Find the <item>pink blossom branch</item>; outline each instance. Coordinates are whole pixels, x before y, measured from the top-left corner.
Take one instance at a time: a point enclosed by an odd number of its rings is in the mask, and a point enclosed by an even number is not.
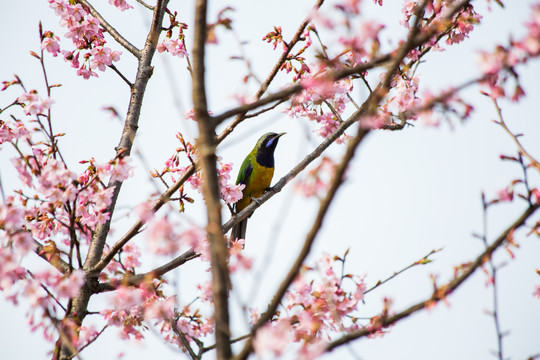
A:
[[[120,142],[117,148],[117,156],[128,156],[131,151],[138,126],[138,122],[145,90],[153,70],[151,64],[152,58],[155,53],[165,10],[168,0],[159,0],[157,4],[152,23],[151,29],[149,33],[140,60],[136,80],[132,89],[131,98],[125,123]],[[93,269],[100,260],[110,225],[110,220],[103,225],[98,227],[90,248],[87,258],[84,265],[85,269]],[[112,215],[116,201],[122,182],[116,181],[107,187],[114,186],[115,189],[110,209],[107,209],[112,219]]]
[[[229,270],[227,262],[228,256],[227,247],[222,228],[220,193],[218,178],[217,166],[215,125],[211,120],[208,113],[205,83],[205,44],[207,37],[207,0],[197,0],[195,4],[195,15],[193,61],[193,78],[192,95],[195,114],[199,130],[199,136],[197,144],[203,171],[203,193],[207,211],[207,233],[210,246],[210,256],[212,280],[212,288],[214,307],[214,316],[217,359],[223,360],[230,359],[232,355],[230,340],[230,335],[228,294],[230,286]]]
[[[145,223],[145,222],[139,219],[126,233],[123,237],[116,242],[110,249],[90,271],[96,275],[104,269],[110,262],[118,252],[122,249],[125,244],[140,232]],[[152,206],[152,213],[156,212],[171,199],[172,195],[181,187],[194,172],[195,167],[191,164],[179,179],[169,188],[168,188]]]
[[[440,287],[436,288],[431,297],[425,300],[421,301],[394,315],[381,317],[376,326],[365,327],[349,333],[329,343],[325,351],[331,351],[336,348],[350,342],[370,335],[381,329],[389,326],[421,310],[431,307],[434,303],[444,299],[460,286],[479,268],[487,261],[498,248],[504,244],[509,234],[523,226],[528,218],[531,217],[540,206],[534,205],[528,207],[508,228],[501,233],[493,243],[489,246],[464,270],[462,274]]]
[[[141,58],[142,54],[141,50],[138,49],[119,33],[113,26],[109,24],[101,14],[90,4],[88,0],[76,0],[87,7],[92,16],[93,16],[99,20],[101,25],[112,37],[112,38],[127,50],[134,55],[137,59]]]
[[[383,83],[388,83],[393,75],[398,69],[399,65],[408,52],[402,49],[418,46],[410,40],[403,44],[398,51],[402,58],[394,58],[393,65],[387,73],[384,80],[378,85],[377,89],[370,94],[360,109],[355,112],[350,118],[340,124],[333,134],[325,139],[317,148],[308,155],[287,174],[280,179],[272,188],[267,191],[255,202],[253,202],[240,212],[234,216],[222,227],[225,233],[237,223],[247,218],[260,206],[278,192],[291,180],[309,165],[313,161],[317,158],[339,137],[345,132],[345,130],[355,123],[369,112],[374,110],[381,99],[385,96],[389,89],[388,85],[384,88]],[[367,64],[362,64],[362,66],[374,66],[372,62]],[[385,55],[384,62],[389,61]],[[412,34],[409,39],[413,38]],[[298,86],[296,85],[290,88]]]
[[[405,46],[401,46],[398,49],[377,57],[369,62],[352,67],[329,73],[329,79],[336,81],[346,78],[352,75],[356,75],[389,62],[393,59],[402,59],[397,63],[393,63],[393,67],[398,66],[406,54],[411,50],[425,43],[438,32],[438,28],[434,26],[419,34],[419,23],[420,17],[416,17],[416,23],[410,32]],[[243,120],[243,115],[249,111],[274,102],[290,98],[291,96],[300,92],[305,88],[300,84],[294,84],[278,92],[268,95],[264,98],[256,97],[258,100],[251,103],[242,105],[226,111],[221,114],[212,117],[217,124],[219,124],[228,118],[237,115],[241,117],[241,119],[237,117],[222,133],[219,138],[231,132],[237,124]],[[470,3],[470,0],[464,0],[447,13],[446,19],[449,20],[464,7]],[[417,8],[423,10],[428,2],[423,2],[423,5]],[[405,53],[397,53],[398,50]],[[390,78],[387,85],[387,87],[390,83]]]
[[[305,88],[300,84],[294,84],[280,91],[268,95],[258,100],[251,103],[242,105],[226,111],[221,114],[211,117],[218,124],[231,117],[237,115],[242,117],[241,121],[237,118],[223,131],[219,138],[229,134],[237,124],[242,121],[244,114],[251,110],[253,110],[271,103],[288,99],[293,95],[300,93]],[[381,65],[387,62],[391,59],[391,55],[385,55],[377,58],[370,62],[366,63],[330,74],[329,77],[333,82],[347,77],[351,75],[363,72]],[[229,127],[232,127],[229,132]]]
[[[158,0],[156,5],[150,30],[148,34],[144,48],[140,54],[137,74],[134,85],[131,89],[131,96],[123,132],[117,149],[117,156],[126,156],[130,154],[137,128],[143,99],[147,84],[152,74],[152,58],[155,53],[164,15],[168,0]],[[110,219],[96,228],[83,268],[87,273],[87,278],[78,296],[73,299],[73,305],[66,316],[81,324],[87,313],[88,303],[97,286],[97,275],[90,272],[100,261],[106,241],[122,181],[115,181],[108,184],[108,187],[114,187],[114,192],[107,210],[110,215]],[[74,353],[71,348],[62,343],[61,348],[60,359],[70,359]]]
[[[259,88],[254,97],[259,100],[269,87],[293,48],[301,39],[303,33],[308,25],[311,21],[312,15],[308,15],[298,28],[292,39],[286,44],[286,48],[283,52],[271,71]],[[219,136],[217,142],[219,143],[233,131],[235,127],[243,121],[247,111],[263,106],[277,100],[288,99],[288,95],[283,97],[268,101],[253,108],[244,109],[243,111],[231,112],[226,112],[230,114],[224,118],[222,114],[216,121],[216,117],[213,117],[216,126],[225,119],[232,116],[237,115],[235,119],[225,128]],[[324,0],[317,0],[310,13],[314,14],[323,5]],[[299,92],[301,88],[296,91]]]

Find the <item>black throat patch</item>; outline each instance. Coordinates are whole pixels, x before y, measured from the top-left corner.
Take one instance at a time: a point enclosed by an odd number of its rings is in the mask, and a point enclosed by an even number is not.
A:
[[[273,168],[274,166],[274,152],[276,148],[279,138],[277,137],[267,137],[263,142],[259,148],[256,155],[256,159],[258,164],[266,167]]]

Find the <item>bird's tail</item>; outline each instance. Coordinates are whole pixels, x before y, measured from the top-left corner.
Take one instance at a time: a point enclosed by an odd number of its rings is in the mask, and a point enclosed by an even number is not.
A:
[[[233,228],[231,234],[231,240],[244,239],[245,239],[245,237],[247,226],[247,219],[245,219],[236,224]]]

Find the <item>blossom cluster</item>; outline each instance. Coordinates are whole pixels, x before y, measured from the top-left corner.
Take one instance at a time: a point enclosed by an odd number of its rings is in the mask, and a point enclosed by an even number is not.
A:
[[[345,79],[335,82],[328,79],[323,75],[312,77],[305,75],[301,82],[304,88],[300,94],[294,97],[288,110],[288,114],[293,118],[304,118],[316,122],[319,126],[314,132],[321,137],[326,138],[333,134],[337,129],[342,121],[341,116],[345,112],[349,99],[348,94],[354,88],[351,79]],[[338,144],[346,140],[346,136],[342,136],[337,139]]]
[[[173,182],[177,181],[177,176],[181,176],[186,173],[189,166],[185,166],[181,165],[181,159],[180,154],[183,154],[192,165],[198,156],[192,145],[183,138],[182,134],[178,133],[177,136],[181,145],[170,158],[166,160],[165,165],[162,171],[158,173],[157,171],[152,172],[152,176],[162,178],[166,174],[170,175]],[[221,199],[227,204],[233,204],[242,198],[242,191],[245,186],[244,184],[235,185],[231,183],[231,172],[233,168],[231,163],[224,162],[221,157],[218,157],[218,179]],[[187,180],[193,189],[202,194],[203,174],[199,171],[191,175]],[[180,198],[183,203],[183,198],[193,203],[193,200],[185,195],[183,187],[180,190]],[[193,112],[189,112],[188,117],[192,116]]]
[[[169,13],[169,17],[170,25],[166,33],[165,39],[159,43],[156,49],[159,53],[165,52],[169,52],[171,55],[181,57],[179,58],[187,57],[188,53],[186,48],[184,30],[188,28],[187,24],[180,22],[176,20],[177,13],[175,12],[173,13]],[[178,27],[178,35],[173,39],[173,30]]]
[[[296,189],[303,195],[307,197],[316,196],[320,198],[326,194],[328,189],[329,183],[334,172],[335,164],[332,159],[324,155],[318,165],[308,171],[306,175],[298,180],[295,185]]]
[[[90,14],[88,10],[82,5],[78,3],[72,4],[64,0],[48,0],[51,7],[60,18],[60,25],[67,28],[68,32],[64,35],[71,40],[75,49],[71,51],[61,50],[58,43],[58,37],[48,31],[42,40],[42,48],[50,52],[55,56],[60,52],[64,55],[64,60],[70,62],[72,67],[78,69],[77,74],[88,80],[92,76],[97,77],[96,68],[103,71],[114,62],[119,61],[122,52],[113,50],[105,46],[106,42],[99,20]],[[129,8],[124,0],[111,0],[110,2],[122,10]]]
[[[443,37],[448,45],[457,44],[463,41],[481,20],[482,16],[477,13],[472,5],[468,4],[457,12],[453,17],[453,21],[451,26],[448,30],[443,32]],[[436,1],[428,2],[422,18],[419,23],[419,27],[421,31],[427,31],[429,27],[440,28],[444,28],[448,22],[446,19],[455,6],[459,5],[459,1]],[[413,0],[406,0],[403,5],[402,9],[403,17],[400,23],[410,30],[411,24],[411,20],[416,11],[418,6],[418,2]],[[440,35],[436,35],[426,46],[434,46],[439,41]]]
[[[257,331],[254,345],[258,356],[263,357],[269,354],[274,358],[291,351],[292,343],[299,343],[298,358],[307,359],[314,358],[322,353],[332,334],[358,329],[360,325],[355,315],[363,298],[366,287],[362,276],[347,274],[337,274],[336,269],[344,260],[339,257],[325,254],[317,262],[317,266],[313,268],[305,267],[295,280],[287,294],[283,303],[284,311],[273,321]]]
[[[540,57],[540,2],[532,5],[530,16],[530,20],[525,23],[526,27],[526,31],[525,35],[518,39],[512,39],[508,46],[498,45],[494,51],[480,51],[478,54],[478,61],[481,69],[485,77],[484,85],[489,89],[488,94],[495,99],[503,97],[507,97],[514,101],[520,100],[525,93],[519,82],[518,74],[514,69],[517,65],[527,63],[530,59]],[[514,79],[515,85],[512,92],[508,94],[504,84],[510,79]]]
[[[54,104],[54,100],[49,97],[45,97],[44,99],[40,98],[36,90],[30,90],[32,91],[26,92],[17,99],[18,102],[23,105],[25,113],[28,115],[35,115],[44,113],[46,110],[50,109],[51,105]],[[0,145],[6,139],[4,138],[0,139]],[[6,127],[4,130],[8,130]]]
[[[21,188],[15,191],[15,195],[7,195],[4,203],[0,204],[0,288],[9,300],[16,303],[22,298],[31,303],[31,310],[28,314],[32,330],[42,329],[46,338],[50,338],[56,330],[58,320],[52,320],[58,314],[60,303],[77,295],[81,286],[85,283],[85,273],[81,270],[74,270],[71,259],[81,258],[98,226],[106,222],[110,216],[108,208],[112,200],[114,188],[103,185],[108,182],[123,181],[132,174],[128,157],[118,157],[104,164],[99,164],[93,159],[81,162],[87,166],[80,174],[70,170],[57,149],[46,140],[50,137],[39,127],[33,127],[24,120],[11,120],[0,123],[0,143],[3,147],[13,146],[19,155],[10,161],[19,178]],[[18,101],[23,103],[26,114],[42,113],[40,106],[48,107],[50,103],[42,102],[33,91],[19,97]],[[22,259],[33,251],[50,262],[54,266],[44,269],[30,270],[21,264]],[[68,320],[62,321],[62,327],[69,328]]]

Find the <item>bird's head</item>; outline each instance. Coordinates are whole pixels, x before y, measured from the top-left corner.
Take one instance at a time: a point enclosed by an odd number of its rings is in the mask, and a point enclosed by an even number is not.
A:
[[[257,159],[260,164],[273,167],[273,155],[278,142],[279,138],[285,134],[285,132],[281,133],[277,133],[269,132],[260,137],[255,148],[257,151]]]
[[[284,133],[286,132],[280,133],[269,132],[260,137],[257,143],[256,147],[258,151],[271,152],[273,153],[280,137],[287,133]]]

